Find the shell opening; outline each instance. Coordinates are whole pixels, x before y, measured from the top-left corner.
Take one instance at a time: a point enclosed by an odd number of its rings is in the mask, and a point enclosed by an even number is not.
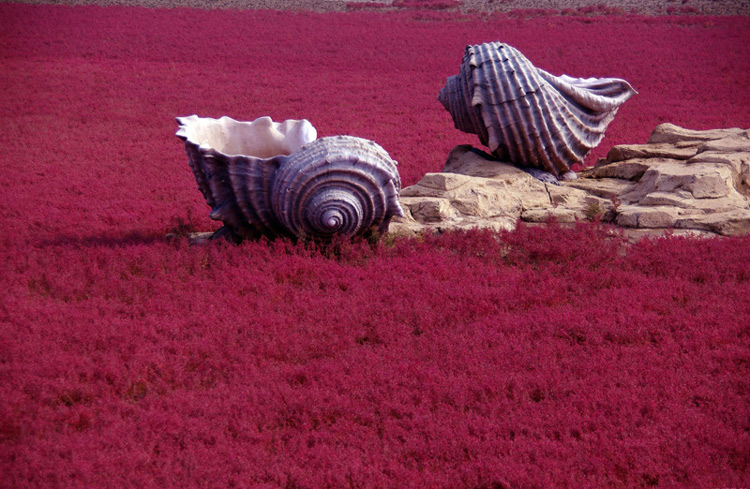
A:
[[[177,118],[181,126],[177,134],[188,142],[200,147],[202,151],[212,150],[228,156],[249,156],[259,158],[269,158],[281,155],[289,155],[306,144],[316,139],[317,133],[313,126],[306,120],[288,120],[281,123],[273,122],[270,117],[262,117],[250,122],[241,122],[225,116],[219,119],[192,117]]]

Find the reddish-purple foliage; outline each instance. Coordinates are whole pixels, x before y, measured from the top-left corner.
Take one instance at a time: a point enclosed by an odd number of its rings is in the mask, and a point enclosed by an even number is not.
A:
[[[321,135],[352,134],[376,140],[398,160],[406,185],[439,168],[452,146],[476,140],[457,131],[435,97],[446,77],[456,73],[465,44],[499,39],[516,46],[538,65],[554,73],[626,77],[641,93],[622,108],[596,158],[615,143],[644,141],[656,123],[669,121],[695,128],[750,126],[750,43],[745,43],[750,21],[738,18],[550,17],[526,20],[490,15],[426,22],[423,14],[328,14],[2,5],[0,96],[3,152],[0,221],[0,487],[250,487],[254,488],[397,487],[736,487],[746,485],[750,450],[749,411],[750,238],[711,240],[661,239],[625,247],[603,227],[581,224],[571,229],[524,227],[513,233],[469,232],[376,244],[353,242],[322,249],[283,242],[188,246],[184,238],[165,240],[165,234],[216,228],[190,174],[173,117],[188,114],[311,119]]]

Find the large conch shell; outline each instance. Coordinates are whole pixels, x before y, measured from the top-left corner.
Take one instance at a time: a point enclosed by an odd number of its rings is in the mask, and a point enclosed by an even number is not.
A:
[[[637,92],[624,80],[613,78],[575,78],[564,75],[557,77],[535,66],[515,48],[498,42],[467,46],[459,74],[449,78],[437,97],[451,114],[457,129],[478,135],[482,144],[486,145],[497,158],[522,166],[538,168],[559,176],[567,174],[574,163],[582,163],[589,151],[600,143],[604,136],[604,132],[620,106]]]
[[[339,136],[316,139],[318,133],[307,120],[288,120],[278,124],[265,116],[250,122],[242,122],[226,117],[215,119],[192,116],[176,118],[180,126],[176,135],[185,142],[189,163],[201,191],[212,209],[211,218],[221,221],[239,237],[280,236],[325,240],[337,235],[347,237],[364,234],[372,230],[385,231],[392,217],[404,215],[397,198],[401,185],[396,162],[392,160],[384,149],[372,141],[349,136]]]

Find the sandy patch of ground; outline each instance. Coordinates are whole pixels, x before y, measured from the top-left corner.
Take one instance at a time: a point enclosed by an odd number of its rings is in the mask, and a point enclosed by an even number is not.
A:
[[[750,16],[750,0],[608,0],[604,9],[592,9],[591,7],[605,4],[600,0],[461,0],[459,8],[448,8],[443,10],[468,12],[472,11],[491,12],[508,12],[519,9],[540,9],[561,11],[568,9],[588,8],[594,13],[636,13],[650,15],[672,14],[677,15],[733,15]],[[398,10],[393,0],[206,0],[18,0],[25,3],[83,5],[87,4],[144,6],[153,8],[164,7],[189,7],[215,9],[251,9],[304,10],[322,12],[354,10]],[[443,3],[450,4],[452,0],[424,0],[425,4]],[[406,3],[417,3],[412,0]]]

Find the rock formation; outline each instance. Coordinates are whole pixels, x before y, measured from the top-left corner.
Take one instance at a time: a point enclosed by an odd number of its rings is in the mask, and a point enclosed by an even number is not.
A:
[[[543,183],[513,165],[495,160],[492,156],[468,145],[460,145],[452,150],[441,173],[427,173],[418,183],[400,191],[400,201],[407,215],[391,222],[390,232],[398,234],[417,234],[424,231],[440,232],[454,229],[483,228],[512,230],[518,222],[543,223],[553,219],[561,223],[598,219],[623,227],[628,235],[659,234],[671,229],[676,234],[731,236],[750,233],[750,130],[726,129],[703,131],[687,130],[671,124],[661,124],[653,131],[647,144],[622,145],[613,147],[594,167],[581,171],[577,180],[562,182],[558,185]]]

